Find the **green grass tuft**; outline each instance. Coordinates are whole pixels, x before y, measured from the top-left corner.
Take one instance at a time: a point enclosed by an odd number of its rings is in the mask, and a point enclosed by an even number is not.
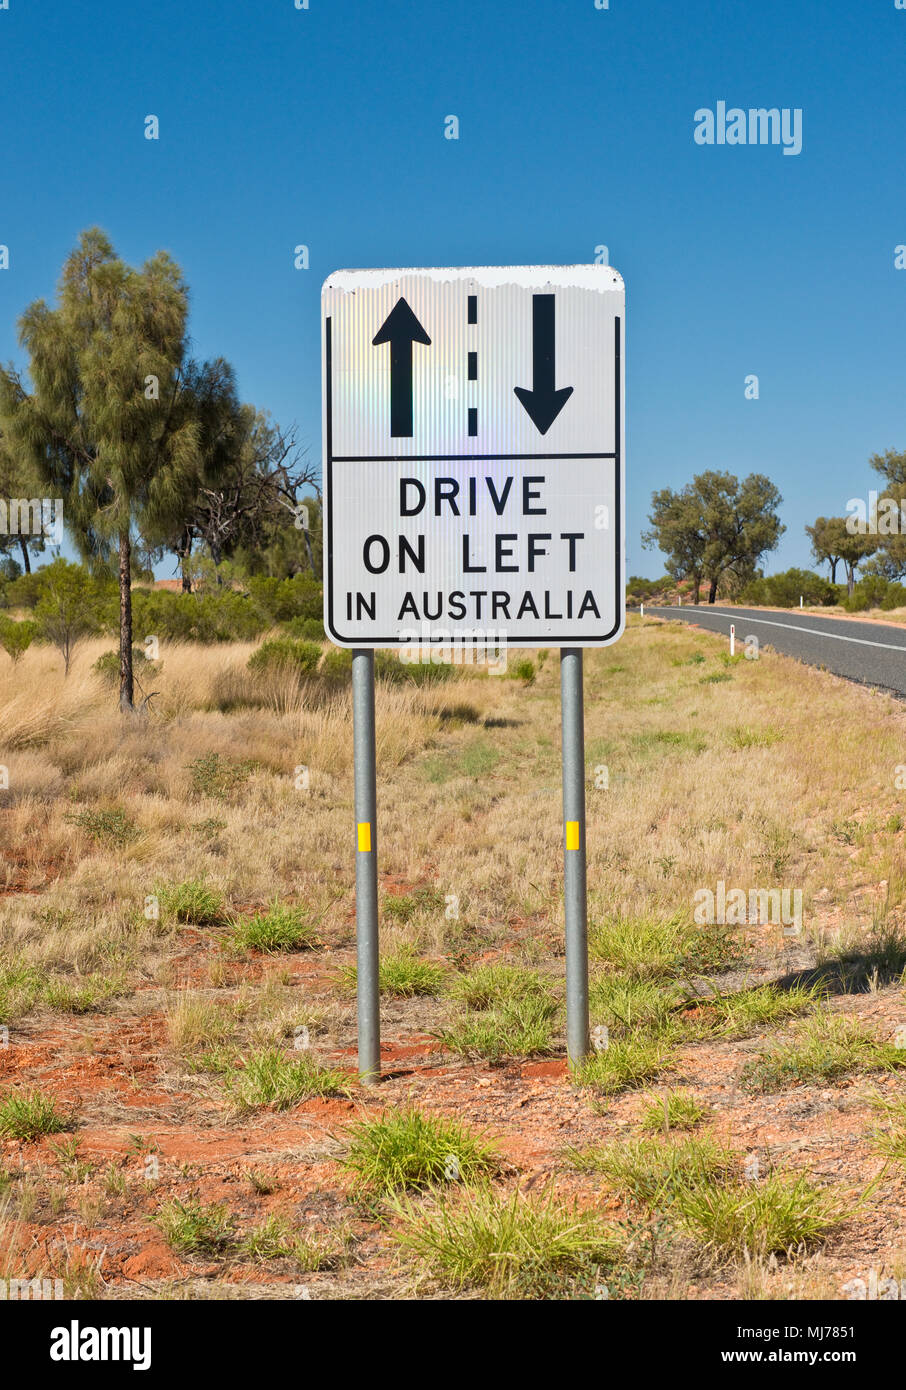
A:
[[[668,1132],[672,1130],[688,1131],[698,1126],[711,1112],[709,1107],[700,1103],[691,1093],[675,1090],[671,1090],[646,1105],[641,1118],[642,1128],[649,1132]]]
[[[816,1007],[820,1001],[822,992],[819,986],[793,986],[785,990],[772,983],[725,995],[704,996],[699,1002],[705,1006],[706,1013],[714,1010],[714,1029],[723,1037],[734,1039],[742,1038],[761,1025],[778,1022],[803,1014]]]
[[[203,879],[192,879],[173,885],[160,885],[156,891],[160,906],[165,915],[174,918],[179,924],[218,925],[224,921],[224,900],[221,892],[207,885]]]
[[[485,964],[459,976],[452,982],[449,991],[450,996],[470,1009],[486,1010],[508,1005],[514,1002],[530,998],[541,998],[547,995],[546,988],[537,972],[522,967],[506,964]]]
[[[420,1189],[447,1182],[472,1183],[497,1171],[500,1165],[495,1148],[460,1122],[443,1116],[425,1115],[413,1106],[401,1111],[387,1111],[378,1118],[349,1126],[350,1148],[341,1163],[354,1174],[354,1192],[380,1194],[403,1189]]]
[[[623,1253],[620,1238],[594,1211],[584,1211],[550,1193],[532,1199],[517,1190],[507,1198],[487,1189],[429,1207],[396,1197],[391,1207],[404,1225],[394,1236],[439,1282],[453,1289],[480,1288],[492,1298],[542,1299],[568,1297],[573,1290],[589,1291],[607,1270],[617,1267]]]
[[[462,1056],[479,1057],[492,1062],[513,1058],[548,1054],[553,1051],[553,1029],[557,1006],[556,1001],[547,997],[531,996],[512,1000],[494,1009],[464,1016],[440,1034],[440,1041],[445,1048]]]
[[[228,946],[235,951],[257,950],[269,954],[315,949],[321,944],[313,926],[302,909],[279,903],[276,899],[267,911],[256,913],[252,918],[237,918],[232,923]]]
[[[742,1082],[749,1090],[771,1092],[792,1085],[831,1080],[856,1072],[894,1071],[906,1067],[906,1049],[899,1049],[892,1044],[879,1042],[859,1021],[844,1016],[822,1013],[807,1022],[791,1041],[779,1043],[746,1064],[742,1072]]]
[[[887,1158],[906,1164],[906,1100],[890,1100],[878,1096],[873,1102],[876,1108],[883,1113],[887,1121],[887,1126],[883,1129],[876,1129],[871,1133],[872,1146]]]
[[[404,946],[393,952],[382,955],[379,965],[379,988],[381,993],[391,997],[406,998],[410,997],[436,995],[441,992],[446,974],[445,968],[436,963],[419,958],[414,948],[410,946]],[[349,965],[340,971],[346,989],[355,990],[357,983],[357,966]]]
[[[342,1095],[347,1097],[351,1092],[352,1077],[346,1072],[320,1065],[307,1053],[289,1058],[278,1049],[266,1049],[249,1057],[243,1067],[226,1076],[224,1083],[229,1094],[238,1108],[246,1110],[262,1107],[283,1111],[311,1098]]]
[[[659,1036],[677,1034],[681,1028],[676,1012],[688,996],[676,983],[618,975],[599,975],[591,980],[589,995],[590,1018],[593,1025],[605,1025],[613,1036],[622,1036],[643,1032]]]
[[[583,1151],[567,1150],[567,1157],[571,1165],[581,1172],[600,1172],[617,1192],[652,1207],[663,1208],[674,1202],[681,1191],[703,1184],[725,1183],[733,1179],[737,1168],[737,1156],[708,1135],[683,1139],[676,1143],[653,1138],[646,1138],[616,1143]]]
[[[732,928],[723,926],[701,927],[691,922],[684,914],[679,913],[668,919],[645,915],[604,920],[592,926],[588,937],[591,957],[635,979],[658,979],[690,973],[706,973],[724,970],[738,958],[738,943]]]
[[[182,1253],[196,1253],[219,1254],[234,1242],[233,1219],[226,1204],[205,1204],[197,1200],[182,1201],[175,1198],[162,1203],[152,1220],[172,1248]]]
[[[610,1039],[606,1048],[596,1053],[572,1069],[572,1077],[576,1085],[604,1095],[613,1095],[653,1081],[669,1060],[670,1054],[664,1040],[638,1035],[629,1037]]]
[[[798,1179],[789,1175],[773,1174],[760,1183],[736,1183],[725,1188],[701,1184],[679,1191],[674,1205],[679,1225],[707,1248],[723,1256],[758,1259],[773,1255],[792,1255],[817,1244],[851,1212],[841,1198],[827,1189],[818,1188],[804,1173]]]
[[[64,1131],[73,1128],[72,1121],[59,1112],[53,1099],[37,1091],[9,1093],[0,1104],[0,1134],[13,1139],[32,1141],[48,1134]]]

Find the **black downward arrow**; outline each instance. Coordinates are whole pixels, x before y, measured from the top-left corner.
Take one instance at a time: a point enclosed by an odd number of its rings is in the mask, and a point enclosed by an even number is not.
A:
[[[565,387],[558,390],[555,386],[555,294],[534,294],[533,299],[533,386],[531,390],[519,387],[514,388],[515,393],[541,435],[545,435],[573,391],[574,387]]]
[[[373,340],[375,346],[389,342],[391,347],[391,437],[412,437],[413,430],[412,342],[430,345],[431,340],[405,299],[401,296]]]

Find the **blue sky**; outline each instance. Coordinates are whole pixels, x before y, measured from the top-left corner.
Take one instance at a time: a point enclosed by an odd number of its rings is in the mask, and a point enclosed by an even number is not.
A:
[[[661,558],[639,544],[653,488],[681,485],[703,468],[767,472],[783,493],[787,533],[767,569],[811,563],[802,525],[876,485],[867,456],[888,447],[906,448],[904,332],[906,272],[894,268],[894,248],[906,240],[902,90],[906,68],[906,15],[889,0],[612,0],[605,11],[589,0],[487,0],[483,3],[388,0],[310,0],[306,11],[291,0],[160,0],[146,6],[13,0],[0,13],[0,127],[4,136],[0,242],[9,246],[10,268],[0,273],[0,358],[19,357],[14,322],[33,297],[52,298],[62,262],[83,227],[101,224],[123,257],[137,263],[163,246],[181,263],[191,288],[194,352],[233,361],[243,397],[270,411],[320,457],[319,294],[323,278],[336,267],[582,262],[604,243],[627,285],[628,572],[658,574]],[[787,157],[778,146],[701,147],[693,139],[694,113],[723,99],[729,106],[802,108],[803,150]],[[310,270],[294,270],[293,247],[310,247]],[[460,117],[460,140],[443,139],[447,114]],[[143,138],[147,114],[160,118],[160,141]],[[744,378],[759,376],[760,399],[745,400]]]

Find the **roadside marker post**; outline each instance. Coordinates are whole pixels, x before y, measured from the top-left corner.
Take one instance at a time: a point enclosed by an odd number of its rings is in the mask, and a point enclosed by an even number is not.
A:
[[[735,655],[735,624],[730,624],[730,649],[729,653],[731,657]]]
[[[625,296],[621,276],[606,265],[336,271],[322,289],[324,492],[324,624],[329,640],[352,651],[357,955],[358,1066],[362,1081],[374,1084],[380,1077],[379,947],[375,730],[375,648],[408,649],[411,662],[449,653],[454,661],[510,648],[559,647],[561,658],[564,889],[568,1057],[575,1064],[589,1055],[583,650],[619,641],[625,627],[624,406]]]

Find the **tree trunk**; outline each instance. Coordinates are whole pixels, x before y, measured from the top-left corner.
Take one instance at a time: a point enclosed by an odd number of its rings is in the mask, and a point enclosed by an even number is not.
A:
[[[128,530],[120,533],[119,540],[120,631],[120,712],[132,712],[134,708],[132,649],[133,637],[132,626],[131,577],[131,544]]]
[[[30,559],[25,538],[20,535],[19,540],[23,561],[24,573],[29,574],[31,573]]]
[[[693,589],[694,597],[693,601],[695,606],[698,606],[700,602],[700,576],[697,574],[693,574]]]
[[[855,583],[855,565],[846,561],[847,581],[848,596],[852,596]]]
[[[708,604],[714,604],[716,599],[718,581],[716,577],[712,577],[710,581],[708,600]]]
[[[831,566],[831,583],[836,585],[836,569],[840,559],[838,558],[831,558],[829,562]]]
[[[182,593],[191,593],[191,577],[188,568],[188,563],[191,551],[191,538],[188,533],[184,533],[183,538],[183,544],[180,554]]]

